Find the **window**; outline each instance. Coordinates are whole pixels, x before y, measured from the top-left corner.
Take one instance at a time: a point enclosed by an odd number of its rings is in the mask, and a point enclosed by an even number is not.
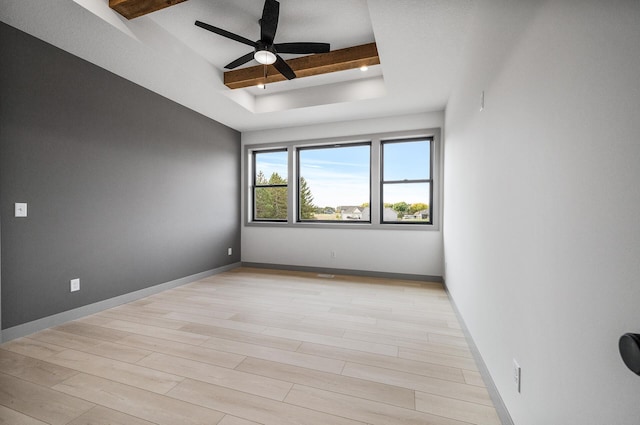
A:
[[[381,146],[382,163],[381,180],[381,215],[383,223],[422,224],[431,224],[431,218],[430,207],[432,203],[432,177],[431,154],[432,146],[431,139],[423,139],[382,141]]]
[[[245,145],[245,188],[244,197],[246,201],[245,222],[247,226],[272,226],[333,228],[438,230],[440,225],[438,207],[440,188],[440,129],[420,130],[325,139],[250,145]]]
[[[256,221],[287,221],[288,215],[288,157],[286,148],[277,150],[263,151],[254,151],[253,160],[253,219]]]
[[[360,143],[358,144],[345,144],[303,147],[297,149],[298,176],[299,180],[297,197],[298,201],[298,221],[319,221],[334,222],[338,221],[359,222],[370,222],[370,170],[371,154],[370,143]]]

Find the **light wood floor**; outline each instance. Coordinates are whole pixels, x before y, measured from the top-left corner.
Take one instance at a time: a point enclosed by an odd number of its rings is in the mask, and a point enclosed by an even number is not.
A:
[[[492,425],[500,423],[446,295],[440,284],[344,276],[325,278],[310,274],[240,268],[0,345],[0,424],[110,425],[344,425],[467,424]]]

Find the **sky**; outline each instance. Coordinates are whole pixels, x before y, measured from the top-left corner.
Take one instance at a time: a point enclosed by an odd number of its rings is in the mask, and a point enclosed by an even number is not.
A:
[[[370,150],[369,145],[350,146],[346,145],[342,147],[304,149],[300,149],[300,175],[305,178],[314,198],[313,202],[316,206],[329,207],[359,205],[369,201],[370,174],[369,176]],[[388,143],[384,145],[384,180],[424,179],[429,177],[430,155],[428,142],[409,142],[407,143]],[[383,190],[384,203],[394,203],[403,201],[409,204],[420,202],[429,204],[428,196],[429,190],[428,183],[412,183],[408,184],[385,184]],[[274,172],[278,172],[282,177],[287,176],[287,152],[259,153],[256,168],[264,172],[267,178]]]

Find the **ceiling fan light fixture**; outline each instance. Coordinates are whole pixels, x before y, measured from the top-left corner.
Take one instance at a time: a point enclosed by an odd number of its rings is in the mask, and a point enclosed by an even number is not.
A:
[[[268,50],[257,50],[254,55],[254,59],[261,64],[266,65],[270,65],[276,62],[277,57],[274,53]]]

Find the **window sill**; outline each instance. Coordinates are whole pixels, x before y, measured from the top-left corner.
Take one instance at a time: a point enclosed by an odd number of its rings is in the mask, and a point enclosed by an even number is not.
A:
[[[337,229],[360,230],[392,230],[396,231],[400,230],[421,231],[440,231],[439,227],[433,224],[395,224],[353,223],[301,222],[290,223],[288,222],[245,222],[244,227],[273,227],[280,228],[313,229]]]

